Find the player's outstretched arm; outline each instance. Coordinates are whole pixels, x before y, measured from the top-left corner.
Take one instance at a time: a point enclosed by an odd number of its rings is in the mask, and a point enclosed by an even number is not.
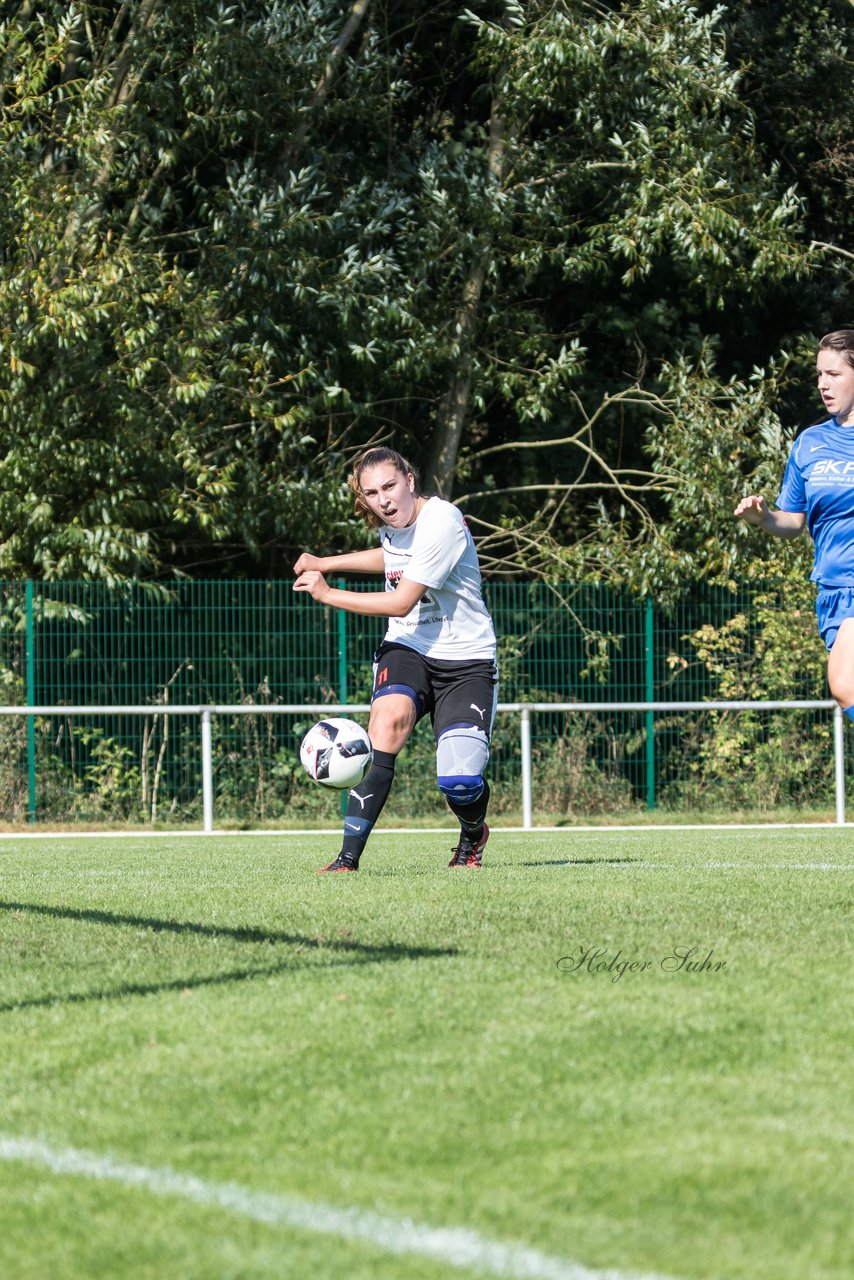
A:
[[[294,571],[297,576],[309,570],[322,573],[347,572],[382,573],[384,569],[384,561],[382,548],[379,546],[362,551],[321,557],[304,552],[294,564]]]
[[[366,616],[389,617],[404,617],[411,611],[422,597],[427,587],[402,577],[393,591],[356,592],[329,586],[321,572],[309,569],[302,572],[293,585],[293,591],[309,593],[317,602]]]
[[[761,495],[750,495],[741,499],[733,513],[735,517],[775,535],[785,538],[792,538],[798,536],[806,525],[806,514],[802,512],[772,511],[767,505],[765,498]]]

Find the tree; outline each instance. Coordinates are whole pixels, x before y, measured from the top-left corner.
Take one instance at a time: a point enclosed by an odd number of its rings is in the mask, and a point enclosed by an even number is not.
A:
[[[6,575],[114,577],[225,562],[232,556],[261,558],[265,546],[313,526],[323,538],[343,512],[341,485],[324,484],[325,445],[306,430],[300,389],[312,360],[283,340],[286,308],[263,303],[272,222],[282,251],[300,218],[311,232],[313,176],[294,180],[284,219],[270,178],[298,109],[300,81],[268,132],[271,102],[281,99],[283,65],[292,55],[293,22],[286,5],[274,5],[260,18],[255,8],[145,0],[140,4],[23,4],[0,31],[0,62],[5,72],[0,129],[0,240],[3,254],[0,281],[0,566]]]
[[[422,465],[442,491],[464,501],[493,569],[555,573],[619,572],[610,550],[617,545],[640,582],[691,556],[691,518],[676,501],[675,474],[702,488],[702,472],[692,465],[714,405],[733,403],[752,440],[773,408],[759,408],[750,377],[779,347],[794,353],[773,389],[791,402],[801,335],[822,282],[834,230],[829,171],[811,167],[806,198],[794,189],[806,154],[775,130],[775,89],[751,73],[750,57],[782,58],[786,22],[767,16],[765,45],[751,34],[755,5],[726,20],[677,0],[634,0],[606,6],[575,0],[478,0],[471,12],[448,0],[268,0],[138,0],[24,2],[0,25],[0,565],[5,574],[114,577],[171,572],[285,573],[293,549],[359,543],[341,476],[349,455],[373,440],[390,439]],[[785,122],[786,138],[808,136],[806,102]],[[678,417],[685,395],[695,417]]]
[[[738,380],[715,382],[706,335],[713,326],[735,322],[746,305],[758,312],[780,285],[791,285],[811,270],[805,244],[799,240],[800,203],[754,146],[751,113],[739,97],[739,75],[728,63],[717,18],[677,4],[644,3],[601,12],[587,5],[504,5],[503,21],[471,20],[478,36],[473,65],[485,75],[504,122],[500,181],[486,185],[472,217],[472,275],[463,277],[449,372],[454,419],[438,419],[432,457],[444,457],[440,488],[452,472],[474,481],[462,499],[473,505],[492,569],[519,566],[545,573],[617,570],[607,553],[615,516],[622,530],[621,553],[643,548],[643,565],[658,544],[658,519],[666,518],[671,479],[652,469],[640,446],[653,423],[671,420],[680,349],[703,361],[703,384],[713,399],[731,397]],[[471,389],[472,427],[459,459],[460,385]],[[495,145],[480,149],[490,176],[496,178]]]

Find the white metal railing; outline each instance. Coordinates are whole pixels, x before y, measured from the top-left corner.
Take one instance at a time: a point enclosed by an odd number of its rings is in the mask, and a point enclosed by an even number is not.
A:
[[[845,823],[844,713],[832,699],[816,700],[748,700],[596,702],[518,702],[497,704],[497,713],[519,713],[522,772],[522,824],[524,829],[532,829],[531,713],[565,711],[595,713],[765,710],[833,710],[835,821],[839,826]],[[285,714],[304,714],[332,715],[370,712],[370,704],[254,704],[184,705],[167,704],[88,706],[67,705],[53,706],[0,706],[0,716],[23,716],[30,717],[63,716],[180,715],[199,718],[201,731],[203,833],[213,832],[213,784],[212,717],[216,715]]]

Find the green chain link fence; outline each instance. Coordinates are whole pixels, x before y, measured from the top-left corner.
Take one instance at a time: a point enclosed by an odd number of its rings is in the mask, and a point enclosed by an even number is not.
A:
[[[198,823],[202,803],[198,715],[163,715],[163,705],[253,704],[258,715],[216,716],[213,737],[216,825],[274,825],[335,820],[339,802],[304,779],[297,758],[298,740],[316,716],[263,713],[275,704],[364,703],[370,694],[372,653],[382,636],[383,622],[322,608],[285,582],[186,581],[162,586],[65,582],[0,584],[0,702],[24,706],[146,706],[145,716],[55,714],[0,718],[0,823]],[[495,582],[486,591],[499,634],[500,702],[639,702],[723,699],[825,699],[824,651],[817,635],[810,584],[779,581],[699,588],[671,606],[594,584]],[[828,711],[536,712],[531,723],[536,822],[623,818],[649,813],[784,815],[792,810],[833,810],[832,725]],[[443,821],[448,813],[435,787],[432,735],[422,725],[401,758],[388,819]],[[490,769],[494,814],[519,819],[521,767],[518,714],[498,715]],[[374,582],[347,582],[356,589],[377,589]]]

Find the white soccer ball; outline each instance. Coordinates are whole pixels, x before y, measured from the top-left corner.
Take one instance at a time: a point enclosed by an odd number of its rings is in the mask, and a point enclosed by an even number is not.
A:
[[[310,778],[321,785],[338,790],[350,789],[361,782],[371,765],[373,758],[373,750],[367,732],[351,719],[330,717],[315,724],[303,738],[300,749],[300,760]]]

